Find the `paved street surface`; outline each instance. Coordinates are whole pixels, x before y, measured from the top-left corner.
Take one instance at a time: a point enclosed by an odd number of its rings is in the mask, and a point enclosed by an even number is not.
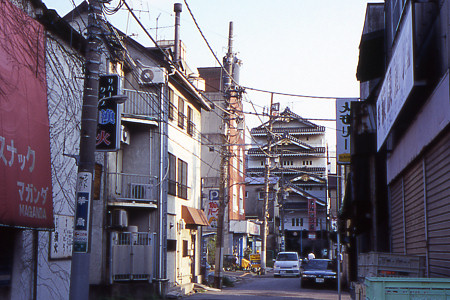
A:
[[[323,287],[303,289],[300,286],[300,278],[274,278],[272,273],[261,276],[250,273],[238,272],[227,272],[227,274],[237,279],[233,287],[226,287],[219,291],[204,291],[182,297],[187,300],[204,299],[221,300],[234,299],[251,300],[262,299],[266,300],[285,299],[300,299],[311,300],[315,299],[326,300],[331,299],[335,300],[339,298],[336,290],[323,288]],[[342,292],[341,297],[342,300],[350,300],[351,298],[348,292]]]

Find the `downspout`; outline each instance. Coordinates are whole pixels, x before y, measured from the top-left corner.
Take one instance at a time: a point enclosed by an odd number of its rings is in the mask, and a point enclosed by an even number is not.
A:
[[[160,130],[160,171],[159,169],[160,184],[158,204],[158,269],[157,273],[158,289],[159,295],[165,298],[165,289],[164,284],[167,284],[167,274],[166,270],[167,262],[167,205],[167,184],[166,171],[168,167],[167,131],[168,129],[168,101],[165,87],[168,87],[168,77],[166,84],[161,86],[160,92],[161,110]]]

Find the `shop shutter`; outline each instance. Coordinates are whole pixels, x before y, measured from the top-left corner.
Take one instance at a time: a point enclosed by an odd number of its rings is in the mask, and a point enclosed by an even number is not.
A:
[[[427,151],[425,158],[427,197],[427,215],[429,250],[428,264],[430,277],[450,277],[450,134],[448,133]]]
[[[410,166],[404,176],[405,204],[406,242],[406,254],[411,255],[426,255],[425,224],[424,195],[423,163],[421,159]]]
[[[391,213],[392,247],[392,252],[395,253],[413,255],[426,255],[425,222],[423,170],[422,160],[415,162],[400,176],[390,185]]]
[[[392,252],[397,253],[403,254],[405,250],[404,243],[405,236],[404,233],[403,205],[403,182],[402,178],[398,178],[390,187],[391,211],[391,224],[392,248]]]

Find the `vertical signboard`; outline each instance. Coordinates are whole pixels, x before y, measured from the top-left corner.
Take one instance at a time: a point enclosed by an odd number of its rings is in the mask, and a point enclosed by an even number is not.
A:
[[[393,48],[393,54],[387,70],[385,76],[377,101],[377,150],[381,148],[406,101],[410,94],[414,86],[414,47],[413,10],[412,1],[409,1],[404,10],[402,22],[399,29],[397,39]]]
[[[66,259],[72,257],[73,232],[74,218],[73,216],[55,215],[55,230],[51,233],[49,246],[50,248],[49,253],[50,259]]]
[[[89,172],[79,172],[78,174],[76,190],[76,214],[74,222],[73,248],[73,252],[86,253],[88,252],[89,233],[90,207],[91,198],[92,190],[92,174]]]
[[[9,1],[0,1],[0,225],[34,228],[53,228],[53,206],[50,155],[50,142],[46,76],[45,65],[45,28]]]
[[[350,146],[352,128],[351,127],[351,102],[356,101],[356,98],[351,98],[347,99],[336,99],[336,148],[337,164],[350,164],[351,152],[351,144]]]
[[[316,208],[316,204],[315,199],[308,199],[308,209],[309,227],[308,238],[311,239],[316,239],[316,225],[317,221]]]
[[[98,119],[96,143],[96,151],[115,151],[119,149],[120,141],[120,129],[119,108],[119,104],[111,97],[119,95],[120,85],[120,77],[117,75],[105,75],[99,77],[99,91],[98,114]]]
[[[217,228],[217,224],[219,208],[219,190],[214,189],[209,191],[209,200],[207,204],[206,214],[207,216],[208,222],[212,228]]]

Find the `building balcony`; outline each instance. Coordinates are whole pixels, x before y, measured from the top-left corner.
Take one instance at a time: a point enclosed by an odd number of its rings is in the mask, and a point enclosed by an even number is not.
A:
[[[299,167],[291,166],[288,168],[276,168],[271,170],[271,174],[274,175],[281,175],[282,172],[285,175],[293,175],[304,172],[323,176],[326,172],[326,168],[324,167]],[[256,167],[252,168],[247,168],[246,172],[248,176],[258,176],[263,175],[265,171],[265,167]]]
[[[272,132],[276,134],[281,134],[285,132],[289,133],[289,134],[294,136],[297,135],[303,135],[322,134],[326,131],[324,126],[318,126],[314,128],[307,127],[303,128],[293,127],[284,127],[274,128],[273,127]],[[254,136],[267,136],[268,134],[267,128],[254,128],[252,129],[251,130],[251,135]]]
[[[123,206],[137,206],[139,205],[149,207],[156,207],[158,196],[158,189],[157,178],[153,176],[121,173],[108,173],[108,201],[110,205]]]
[[[153,119],[151,120],[159,119],[161,107],[161,105],[159,97],[156,93],[139,91],[124,89],[124,94],[128,96],[128,97],[123,106],[123,110],[122,114],[125,116],[139,116],[145,119]]]
[[[323,154],[327,152],[325,147],[316,147],[312,149],[292,150],[288,149],[284,149],[272,150],[271,153],[272,155],[276,155],[284,157],[293,157],[314,156],[323,157]],[[248,156],[260,157],[264,157],[267,156],[267,153],[262,151],[260,148],[252,148],[248,150]]]

